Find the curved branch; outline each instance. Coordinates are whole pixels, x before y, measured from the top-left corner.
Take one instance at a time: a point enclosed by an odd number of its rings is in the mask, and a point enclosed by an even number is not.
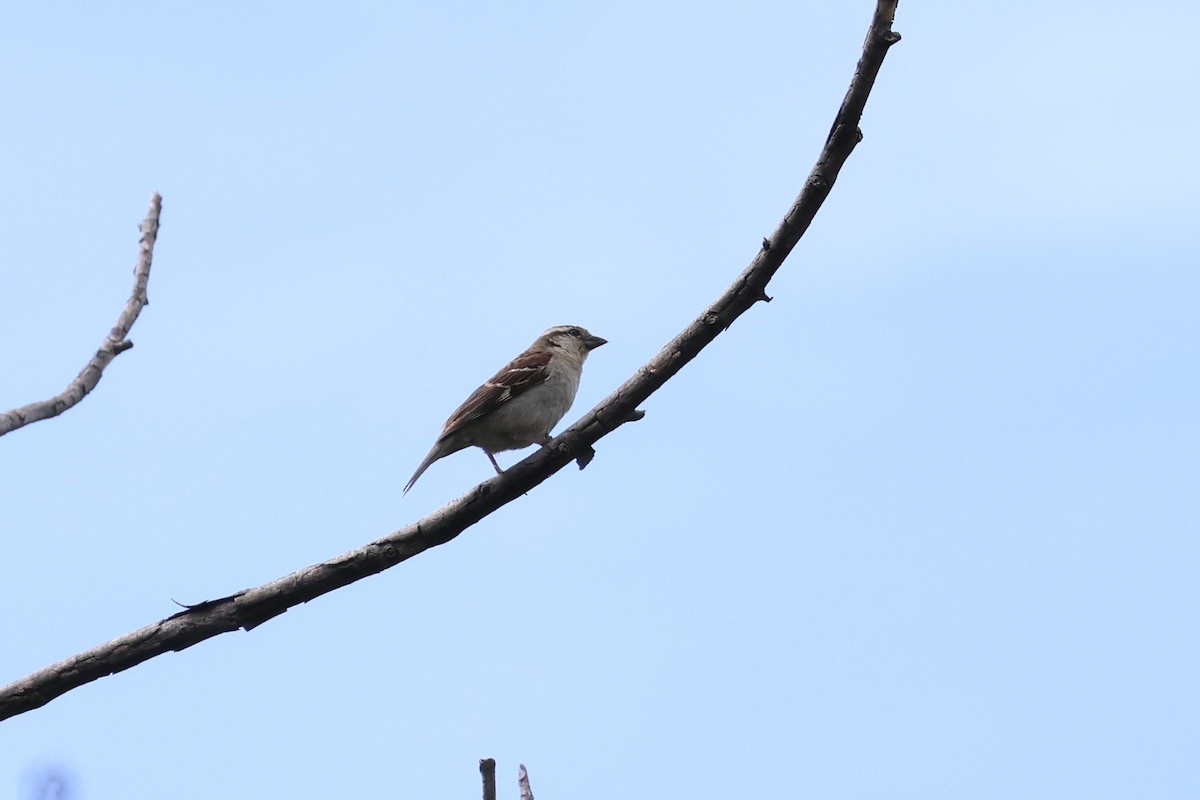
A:
[[[638,415],[636,408],[756,302],[769,300],[765,289],[828,195],[839,171],[861,137],[857,124],[886,52],[900,37],[890,30],[898,0],[879,0],[854,78],[821,153],[800,194],[770,238],[730,287],[641,369],[549,445],[423,519],[364,546],[257,587],[203,603],[43,669],[0,689],[0,720],[34,709],[83,684],[129,668],[165,652],[182,650],[214,636],[241,628],[248,631],[300,604],[391,567],[437,545],[444,544],[492,512],[535,487],[575,459],[585,463],[593,443]]]
[[[62,392],[46,400],[35,402],[0,414],[0,437],[34,422],[56,417],[76,405],[96,387],[105,368],[121,353],[133,347],[133,342],[126,338],[144,306],[148,305],[147,287],[161,211],[162,197],[156,193],[152,195],[149,212],[140,227],[141,235],[139,253],[134,272],[135,279],[131,294],[116,323],[96,352],[79,373]]]

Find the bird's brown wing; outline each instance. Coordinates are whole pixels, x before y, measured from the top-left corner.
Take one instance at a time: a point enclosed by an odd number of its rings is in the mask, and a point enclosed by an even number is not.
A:
[[[451,416],[445,424],[440,438],[444,439],[461,429],[466,425],[484,416],[512,399],[545,382],[549,376],[548,365],[550,361],[550,352],[533,352],[523,354],[512,361],[472,393],[468,398]]]

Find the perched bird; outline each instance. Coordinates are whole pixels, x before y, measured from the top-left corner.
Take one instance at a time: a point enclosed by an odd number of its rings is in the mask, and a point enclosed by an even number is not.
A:
[[[605,344],[607,340],[591,334],[584,328],[564,325],[550,328],[535,340],[532,345],[476,390],[448,419],[434,445],[404,488],[405,494],[433,462],[470,446],[481,447],[498,474],[502,473],[493,453],[523,448],[535,443],[545,445],[550,441],[549,432],[569,410],[577,392],[584,362],[590,351]]]

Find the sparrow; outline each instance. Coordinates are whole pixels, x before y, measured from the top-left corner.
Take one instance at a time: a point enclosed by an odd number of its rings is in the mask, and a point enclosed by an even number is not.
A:
[[[437,440],[404,488],[405,494],[433,462],[471,446],[481,447],[498,474],[503,474],[494,457],[495,452],[519,449],[535,443],[545,446],[550,440],[549,433],[571,407],[577,392],[584,362],[591,351],[607,343],[605,339],[591,334],[583,327],[564,325],[550,328],[535,340],[527,349],[471,394],[446,422]]]

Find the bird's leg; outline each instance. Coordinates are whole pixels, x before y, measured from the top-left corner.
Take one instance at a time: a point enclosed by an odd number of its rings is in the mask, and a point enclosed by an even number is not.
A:
[[[499,466],[492,453],[484,449],[484,451],[491,463],[495,469],[498,475],[503,474],[503,470]]]

